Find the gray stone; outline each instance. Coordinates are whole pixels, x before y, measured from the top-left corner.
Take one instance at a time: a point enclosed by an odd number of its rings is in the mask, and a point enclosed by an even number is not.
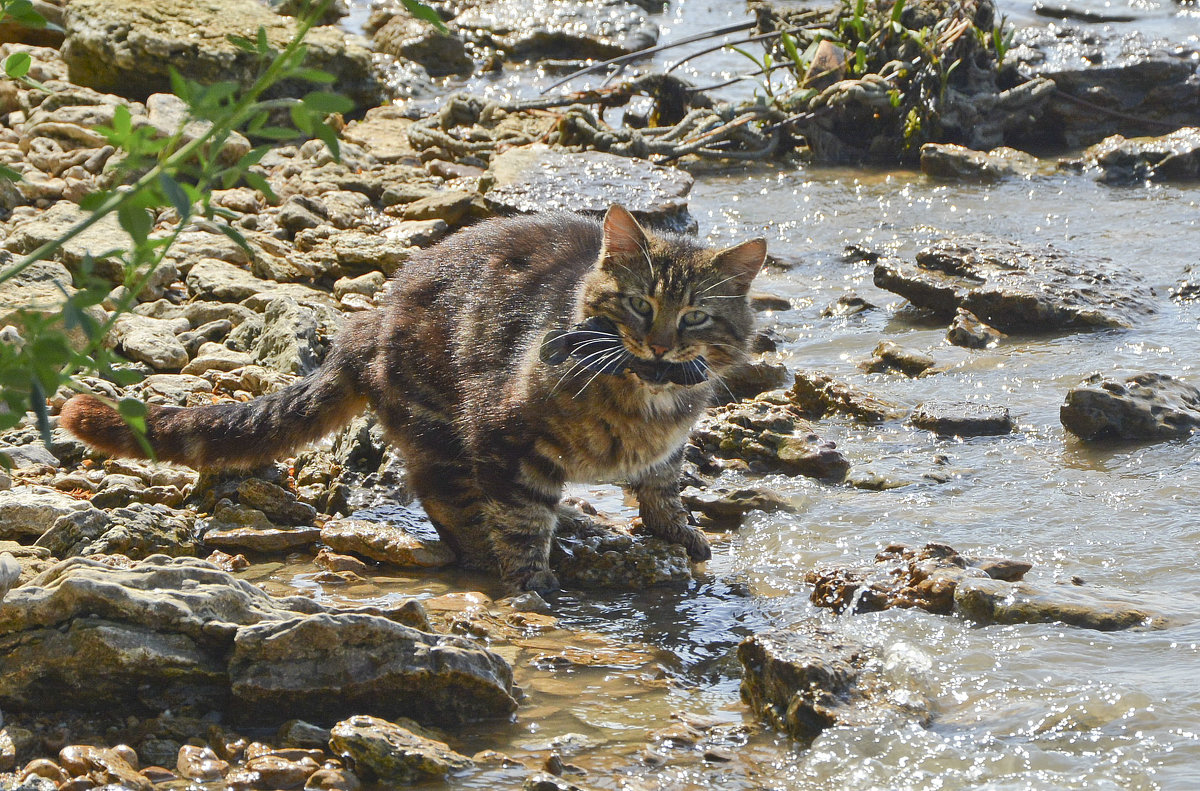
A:
[[[269,303],[263,315],[264,327],[255,344],[254,353],[256,361],[267,367],[286,373],[305,375],[317,369],[324,354],[325,345],[318,336],[321,323],[319,315],[315,310],[301,305],[289,297],[280,297]]]
[[[609,58],[647,48],[657,41],[658,29],[646,20],[643,10],[621,0],[600,0],[584,7],[550,0],[484,0],[470,6],[451,21],[455,30],[471,33],[470,39],[504,52],[507,58],[518,60],[555,58],[566,59]]]
[[[205,342],[197,351],[196,357],[182,368],[182,373],[195,376],[211,371],[232,371],[254,363],[256,358],[249,353],[234,351],[220,344]]]
[[[201,377],[189,374],[154,374],[148,376],[135,386],[134,391],[141,399],[149,403],[183,406],[187,405],[189,395],[211,392],[212,384]]]
[[[248,478],[240,483],[237,488],[237,498],[242,505],[261,510],[273,523],[285,525],[311,525],[317,513],[311,506],[298,502],[295,494],[282,487],[259,478]]]
[[[326,523],[321,530],[321,541],[335,551],[351,554],[403,568],[435,568],[452,564],[455,559],[453,551],[442,542],[428,537],[434,529],[423,514],[413,509],[403,509],[412,518],[408,529],[402,524],[391,522],[378,522],[361,519],[335,519]],[[388,514],[390,518],[398,520],[404,515],[397,510]]]
[[[882,373],[897,372],[910,377],[916,377],[932,369],[936,363],[935,358],[929,354],[900,346],[892,341],[885,340],[880,342],[873,351],[873,357],[862,364],[863,369],[870,373]]]
[[[470,759],[450,749],[447,744],[421,735],[399,724],[368,716],[354,716],[335,725],[331,732],[330,749],[350,762],[355,768],[385,785],[403,784],[444,778],[450,774],[473,766]]]
[[[189,109],[183,100],[171,93],[155,93],[146,98],[146,107],[149,123],[163,138],[179,135],[180,144],[186,144],[208,133],[212,126],[210,122],[194,120],[189,120]],[[222,161],[230,165],[234,164],[251,149],[250,141],[237,131],[232,131],[228,136],[221,148],[219,156]]]
[[[177,340],[182,345],[189,355],[194,355],[205,342],[218,342],[225,338],[233,328],[233,324],[228,319],[221,319],[208,322],[191,330],[179,333]]]
[[[1036,174],[1039,161],[1032,155],[1008,147],[999,147],[986,152],[973,150],[956,144],[925,143],[921,149],[920,164],[922,172],[930,178],[939,181],[961,181],[979,183],[989,183],[1015,177],[1026,177]]]
[[[737,366],[723,374],[720,381],[724,385],[717,388],[716,395],[719,403],[725,403],[752,398],[764,392],[777,389],[787,382],[788,371],[785,365],[765,359],[756,359],[747,363]]]
[[[623,205],[639,219],[649,223],[684,228],[692,222],[687,212],[687,196],[693,184],[693,178],[683,171],[617,155],[594,151],[576,153],[557,151],[540,144],[507,151],[494,158],[488,171],[479,181],[486,205],[497,213],[529,213],[552,210],[565,210],[601,216],[614,202]]]
[[[264,554],[280,554],[292,552],[312,545],[321,540],[321,530],[315,527],[255,527],[234,526],[234,527],[211,529],[204,533],[203,542],[208,547],[237,553],[246,551]],[[221,512],[213,516],[213,525],[218,524],[221,517]]]
[[[1141,373],[1120,381],[1097,374],[1091,375],[1080,385],[1070,390],[1060,410],[1061,423],[1071,432],[1084,440],[1122,439],[1131,440],[1162,440],[1191,435],[1200,425],[1200,389],[1167,375],[1152,373]]]
[[[202,259],[192,266],[186,277],[186,283],[194,299],[224,302],[236,302],[269,289],[276,284],[255,277],[244,268],[218,259]]]
[[[247,88],[257,73],[257,57],[234,46],[227,37],[234,34],[253,40],[262,27],[272,48],[280,51],[294,34],[296,20],[272,13],[265,5],[249,0],[202,0],[201,4],[182,6],[172,0],[80,0],[71,3],[64,14],[65,42],[61,51],[73,83],[134,98],[170,90],[168,64],[186,77],[206,84],[229,79],[239,80]],[[331,27],[316,27],[305,38],[307,53],[304,64],[333,74],[340,93],[354,100],[361,108],[380,104],[388,96],[371,62],[371,53],[362,39],[346,35]],[[287,81],[275,88],[275,93],[300,96],[312,89],[310,82]]]
[[[1129,138],[1115,135],[1088,149],[1083,155],[1100,169],[1099,180],[1112,184],[1128,184],[1149,181],[1193,182],[1200,178],[1200,128],[1194,126],[1177,130],[1165,136]]]
[[[1013,432],[1014,423],[1007,408],[992,405],[962,401],[930,401],[920,404],[910,417],[911,424],[943,436],[965,436],[1001,435]]]
[[[987,578],[968,578],[961,581],[955,590],[954,601],[959,611],[967,617],[985,624],[1058,623],[1103,631],[1112,631],[1141,626],[1163,626],[1171,619],[1148,605],[1144,599],[1128,592],[1064,584],[1036,585],[1024,582],[1013,583]]]
[[[578,510],[564,505],[558,508],[558,522],[550,556],[550,565],[562,584],[567,587],[639,590],[654,586],[684,586],[692,580],[691,565],[686,551],[682,546],[644,535],[635,535]]]
[[[1001,331],[1012,332],[1129,327],[1157,310],[1152,293],[1135,273],[1120,269],[1106,259],[1066,253],[1053,247],[1025,247],[1012,242],[973,235],[939,242],[917,253],[915,265],[893,260],[881,260],[874,268],[874,284],[904,297],[916,306],[951,316],[961,307]]]
[[[88,502],[79,500],[61,491],[45,487],[24,485],[0,492],[0,538],[11,539],[26,537],[38,537],[50,529],[60,517],[80,511],[96,510]]]
[[[794,384],[787,394],[789,399],[806,417],[817,418],[836,413],[845,414],[867,422],[881,422],[902,417],[906,410],[898,404],[885,401],[867,392],[856,389],[847,383],[836,380],[825,374],[813,371],[799,371],[794,374]]]
[[[455,33],[443,34],[432,27],[428,22],[416,19],[400,10],[372,33],[372,38],[379,51],[415,62],[421,65],[430,76],[437,77],[453,74],[468,75],[473,71],[473,62],[467,54],[463,37]]]
[[[950,344],[966,348],[979,349],[991,347],[996,345],[1008,336],[981,321],[973,313],[959,307],[946,335],[946,339]]]
[[[190,516],[158,504],[134,503],[107,511],[94,507],[65,515],[57,519],[52,527],[34,543],[60,558],[119,554],[137,560],[153,555],[194,556],[198,550]]]
[[[53,467],[60,467],[60,461],[54,454],[41,443],[37,442],[32,444],[16,446],[6,445],[0,447],[0,464],[6,459],[13,469],[20,469],[40,465],[47,465]]]
[[[22,314],[51,317],[61,315],[62,306],[66,296],[73,295],[78,291],[73,287],[71,272],[61,263],[54,261],[37,261],[18,274],[0,283],[0,327],[23,324]],[[74,347],[82,347],[88,340],[80,330],[72,329],[67,336]],[[100,324],[106,319],[105,313],[98,305],[84,311]],[[13,256],[7,252],[0,252],[0,267],[7,269],[13,262]]]
[[[108,341],[127,357],[147,364],[156,371],[177,370],[188,364],[188,352],[177,338],[175,322],[131,314],[126,314],[119,317],[113,325]]]

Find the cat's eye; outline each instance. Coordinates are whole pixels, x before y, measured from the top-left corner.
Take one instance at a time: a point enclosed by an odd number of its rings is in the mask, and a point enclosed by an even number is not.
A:
[[[650,316],[653,312],[653,306],[650,301],[640,296],[631,296],[626,299],[629,307],[636,313],[642,316]]]
[[[710,318],[708,314],[704,311],[696,309],[686,311],[681,317],[680,324],[684,327],[697,327],[707,322]]]

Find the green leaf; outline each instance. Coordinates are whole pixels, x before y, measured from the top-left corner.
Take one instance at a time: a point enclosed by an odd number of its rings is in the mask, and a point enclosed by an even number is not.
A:
[[[891,13],[891,22],[898,24],[900,21],[905,5],[906,0],[895,0]]]
[[[292,128],[273,126],[265,127],[250,133],[257,138],[271,140],[292,140],[299,136],[296,130]]]
[[[12,182],[16,182],[22,180],[22,174],[16,170],[0,164],[0,178]]]
[[[334,75],[320,69],[304,67],[298,69],[291,75],[297,79],[315,83],[326,84],[332,83],[337,79]]]
[[[269,184],[262,175],[251,171],[244,174],[244,178],[247,184],[261,193],[271,202],[276,202],[277,198]]]
[[[254,252],[243,235],[235,228],[226,224],[216,224],[215,226],[219,231],[225,235],[252,257],[254,256]]]
[[[315,122],[312,111],[306,104],[294,104],[289,107],[289,114],[294,125],[304,134],[311,137],[314,133],[313,128]]]
[[[419,0],[401,0],[406,11],[412,16],[416,18],[427,22],[434,26],[439,32],[446,34],[449,32],[448,28],[435,10]]]
[[[132,398],[124,398],[117,402],[117,411],[123,417],[127,419],[145,418],[147,414],[147,409],[145,404],[139,400]]]
[[[257,54],[257,48],[255,42],[243,36],[231,34],[227,36],[227,40],[232,44],[239,49],[253,54]]]
[[[160,186],[180,217],[181,221],[190,216],[191,212],[192,201],[178,182],[167,173],[163,172],[159,175]]]
[[[138,370],[127,368],[119,368],[117,369],[112,369],[110,373],[112,381],[117,384],[124,386],[135,384],[143,379],[143,375]]]
[[[270,46],[265,27],[260,26],[257,31],[256,41],[257,47],[258,54],[265,56],[270,53]]]
[[[135,244],[140,245],[145,243],[152,228],[153,219],[148,211],[144,208],[127,204],[118,211],[118,219],[121,226],[130,236],[134,240]]]
[[[340,161],[340,146],[336,132],[329,124],[321,123],[316,125],[315,130],[316,136],[324,142],[329,150],[335,161]]]
[[[795,65],[798,72],[798,76],[803,76],[803,72],[807,70],[802,60],[794,39],[790,34],[785,31],[781,34],[781,38],[785,51]]]
[[[8,56],[4,61],[4,70],[7,76],[13,79],[19,79],[25,76],[28,72],[32,64],[32,58],[28,52],[18,51]]]
[[[304,105],[317,113],[324,115],[335,113],[347,113],[354,109],[354,102],[348,98],[339,94],[325,91],[315,91],[304,96],[301,100]]]
[[[12,0],[5,8],[5,13],[15,21],[26,27],[39,28],[47,27],[47,21],[41,14],[36,11],[30,0]]]

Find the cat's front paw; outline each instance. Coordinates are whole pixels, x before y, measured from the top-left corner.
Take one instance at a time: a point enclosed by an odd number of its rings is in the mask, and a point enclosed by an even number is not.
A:
[[[706,536],[698,529],[688,526],[676,542],[683,546],[692,562],[699,563],[710,560],[712,556],[711,546]]]
[[[555,574],[548,569],[535,572],[519,582],[517,586],[520,591],[533,591],[544,597],[560,590],[560,584]]]

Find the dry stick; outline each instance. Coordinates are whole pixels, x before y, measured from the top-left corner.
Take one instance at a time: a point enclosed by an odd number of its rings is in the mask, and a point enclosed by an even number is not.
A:
[[[544,94],[578,77],[601,70],[612,65],[622,64],[656,53],[695,42],[754,28],[757,23],[750,21],[695,35],[673,42],[643,49],[591,65],[569,74],[540,92]]]

